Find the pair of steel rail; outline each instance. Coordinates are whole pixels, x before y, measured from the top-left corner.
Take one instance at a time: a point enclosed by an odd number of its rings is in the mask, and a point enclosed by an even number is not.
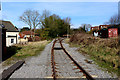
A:
[[[54,80],[58,79],[57,78],[56,71],[55,62],[54,51],[55,47],[54,49],[55,45],[56,42],[59,41],[59,42],[61,46],[61,48],[69,58],[70,58],[80,71],[80,74],[82,72],[84,76],[87,76],[85,77],[89,80],[95,80],[87,71],[83,69],[83,67],[78,64],[73,58],[66,50],[63,46],[62,43],[63,39],[58,39],[57,41],[56,39],[53,43],[53,45],[51,51],[51,58],[52,70],[53,74],[52,75]]]

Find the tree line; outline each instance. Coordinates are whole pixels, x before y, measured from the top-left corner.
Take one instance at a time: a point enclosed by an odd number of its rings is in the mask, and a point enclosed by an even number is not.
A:
[[[50,38],[54,38],[58,36],[63,36],[61,35],[67,34],[67,30],[71,29],[70,28],[70,23],[71,19],[68,17],[61,19],[61,18],[60,16],[55,14],[51,14],[50,11],[46,10],[43,11],[41,15],[37,10],[26,10],[19,18],[19,20],[24,22],[25,23],[29,26],[31,32],[32,31],[37,33],[41,36],[39,37]],[[39,29],[37,28],[38,26],[39,28]]]

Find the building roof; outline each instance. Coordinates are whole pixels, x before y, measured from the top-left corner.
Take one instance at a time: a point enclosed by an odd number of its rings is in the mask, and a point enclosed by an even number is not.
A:
[[[108,27],[112,25],[98,25],[100,26],[104,26]]]
[[[93,26],[95,27],[90,27],[93,28],[99,28],[99,26]]]
[[[24,31],[20,33],[23,33],[21,34],[30,35],[31,34],[32,35],[36,34],[35,33],[31,31],[32,32],[28,31]]]
[[[24,38],[25,34],[20,33],[20,35],[19,33],[20,38]]]
[[[18,32],[18,31],[15,27],[10,21],[6,21],[0,20],[0,25],[4,26],[5,28],[6,30],[7,28],[7,32]]]

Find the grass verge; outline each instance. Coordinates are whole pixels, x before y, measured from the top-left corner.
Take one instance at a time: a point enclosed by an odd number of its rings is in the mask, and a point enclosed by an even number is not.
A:
[[[46,45],[52,41],[48,41],[46,40],[44,41],[34,42],[30,42],[26,45],[22,45],[18,44],[14,46],[19,47],[21,47],[21,49],[19,49],[15,52],[17,53],[5,61],[4,62],[3,66],[9,65],[15,63],[16,61],[23,60],[29,57],[40,55],[40,52],[43,51]]]

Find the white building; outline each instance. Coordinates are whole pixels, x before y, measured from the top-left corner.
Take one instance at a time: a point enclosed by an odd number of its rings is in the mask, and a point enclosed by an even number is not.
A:
[[[18,38],[19,32],[15,27],[10,21],[2,21],[2,25],[7,29],[6,34],[6,46],[8,47],[18,43]]]
[[[23,34],[19,33],[19,38],[18,36],[19,39],[18,40],[19,44],[24,44],[28,43],[28,39],[25,34]]]
[[[31,31],[24,31],[19,34],[24,34],[28,39],[31,35],[31,37],[35,37],[35,33]]]

